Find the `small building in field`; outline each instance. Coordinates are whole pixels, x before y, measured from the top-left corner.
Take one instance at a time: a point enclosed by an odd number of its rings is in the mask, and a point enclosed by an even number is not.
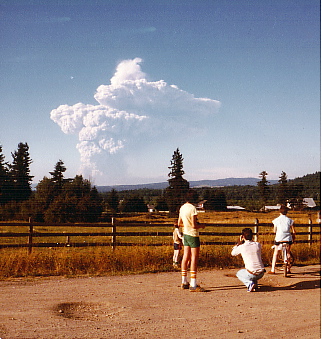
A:
[[[303,205],[305,205],[305,207],[312,208],[316,207],[316,204],[313,198],[303,198]]]
[[[269,206],[264,206],[259,210],[262,211],[278,211],[280,209],[281,205],[279,204],[275,205]]]
[[[199,211],[203,211],[205,210],[204,205],[207,201],[208,200],[203,200],[199,202],[198,202],[196,206],[196,209]]]
[[[234,211],[242,210],[246,210],[246,209],[240,206],[227,206],[227,210]]]
[[[148,204],[147,206],[148,212],[152,213],[155,212],[156,212],[155,205]]]
[[[312,208],[316,207],[316,203],[315,203],[313,198],[303,198],[302,203],[305,208]],[[265,206],[260,209],[260,211],[276,211],[280,209],[281,205],[279,204],[278,204],[274,206]],[[288,202],[286,206],[290,209],[292,209],[292,205],[289,203]]]

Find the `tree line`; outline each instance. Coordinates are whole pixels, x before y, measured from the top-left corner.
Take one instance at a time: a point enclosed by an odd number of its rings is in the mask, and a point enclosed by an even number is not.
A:
[[[0,220],[27,220],[31,217],[34,221],[43,222],[94,222],[107,220],[114,213],[147,212],[149,203],[158,211],[170,211],[171,215],[175,214],[185,199],[185,195],[190,188],[189,182],[184,178],[183,157],[178,148],[173,153],[169,168],[168,179],[168,187],[163,190],[144,189],[129,191],[119,191],[113,190],[107,193],[99,193],[96,187],[91,185],[90,181],[77,174],[74,178],[64,178],[66,168],[63,161],[59,160],[55,165],[53,170],[38,183],[34,192],[31,187],[33,177],[30,173],[31,160],[28,143],[19,143],[16,151],[12,153],[12,163],[6,162],[0,145]],[[204,201],[204,209],[209,210],[225,211],[228,204],[239,205],[251,210],[257,210],[265,204],[290,203],[293,208],[302,208],[301,202],[308,189],[314,192],[319,192],[320,172],[308,176],[304,181],[288,181],[286,173],[282,172],[277,185],[269,185],[266,171],[261,171],[257,186],[236,186],[216,188],[194,188],[194,202]],[[319,196],[312,197],[319,201]]]
[[[228,205],[239,205],[248,210],[259,210],[265,205],[288,204],[294,209],[300,209],[305,208],[302,202],[304,197],[312,197],[315,201],[317,205],[320,205],[320,191],[321,173],[317,172],[300,178],[289,180],[286,173],[282,171],[277,184],[271,185],[267,179],[268,173],[263,170],[259,175],[259,180],[256,186],[247,185],[243,186],[231,186],[211,188],[207,187],[193,188],[195,198],[195,202],[204,201],[203,207],[207,210],[225,211]],[[143,197],[145,201],[149,202],[155,206],[156,210],[176,212],[180,206],[184,201],[184,194],[189,188],[189,183],[183,177],[184,172],[183,167],[183,158],[178,148],[174,153],[172,157],[169,176],[169,185],[165,190],[159,189],[141,189],[129,191],[122,191],[118,193],[121,198],[131,195]]]

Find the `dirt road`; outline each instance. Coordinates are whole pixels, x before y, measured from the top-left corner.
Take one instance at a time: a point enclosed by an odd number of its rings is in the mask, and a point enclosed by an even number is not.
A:
[[[320,338],[320,266],[293,267],[293,273],[290,278],[284,278],[281,273],[274,276],[265,275],[261,282],[259,292],[248,293],[235,276],[236,270],[215,270],[199,272],[198,279],[201,285],[206,288],[207,293],[193,293],[179,288],[181,279],[179,272],[123,276],[67,278],[58,277],[35,279],[20,279],[0,282],[1,295],[0,300],[0,339],[14,339],[18,338],[31,339],[89,338],[93,339],[104,338],[231,338]]]

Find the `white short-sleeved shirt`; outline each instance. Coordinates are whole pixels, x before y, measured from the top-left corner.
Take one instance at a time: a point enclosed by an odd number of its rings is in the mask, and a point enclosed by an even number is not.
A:
[[[199,235],[199,230],[194,228],[193,227],[193,216],[198,214],[195,206],[189,203],[186,203],[180,207],[179,216],[180,216],[183,223],[183,234],[189,235],[194,237],[198,237]]]
[[[173,234],[173,239],[174,243],[181,244],[179,243],[183,243],[182,242],[183,237],[178,228],[175,228]]]
[[[277,242],[288,241],[292,241],[291,227],[294,223],[294,221],[286,216],[281,214],[279,217],[275,218],[272,222],[276,229],[275,241]]]
[[[236,256],[239,254],[241,254],[244,262],[245,268],[251,272],[255,273],[253,274],[258,274],[264,270],[264,267],[261,256],[261,244],[257,242],[246,240],[244,243],[238,246],[234,246],[232,250],[231,255]]]

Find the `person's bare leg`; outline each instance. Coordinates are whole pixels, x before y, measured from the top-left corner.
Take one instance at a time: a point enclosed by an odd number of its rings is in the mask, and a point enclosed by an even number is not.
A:
[[[287,250],[287,261],[288,259],[287,273],[291,273],[290,269],[291,267],[291,256],[290,251],[291,245],[288,244],[286,248]]]
[[[182,282],[183,285],[187,285],[188,283],[187,276],[187,272],[188,264],[190,260],[191,256],[191,248],[188,246],[184,246],[184,252],[181,264],[181,268]]]
[[[174,250],[173,261],[173,263],[177,263],[178,262],[179,254],[179,250]]]
[[[274,250],[272,261],[272,265],[271,270],[272,273],[275,273],[275,268],[277,260],[278,252],[279,251],[277,247],[277,245]]]
[[[197,271],[198,259],[199,259],[200,247],[196,247],[198,248],[191,248],[191,259],[190,270],[193,271]]]
[[[200,247],[196,247],[198,248],[191,248],[191,258],[190,269],[191,277],[190,282],[190,286],[194,288],[197,286],[197,279],[196,281],[197,274],[198,258],[199,260]]]

